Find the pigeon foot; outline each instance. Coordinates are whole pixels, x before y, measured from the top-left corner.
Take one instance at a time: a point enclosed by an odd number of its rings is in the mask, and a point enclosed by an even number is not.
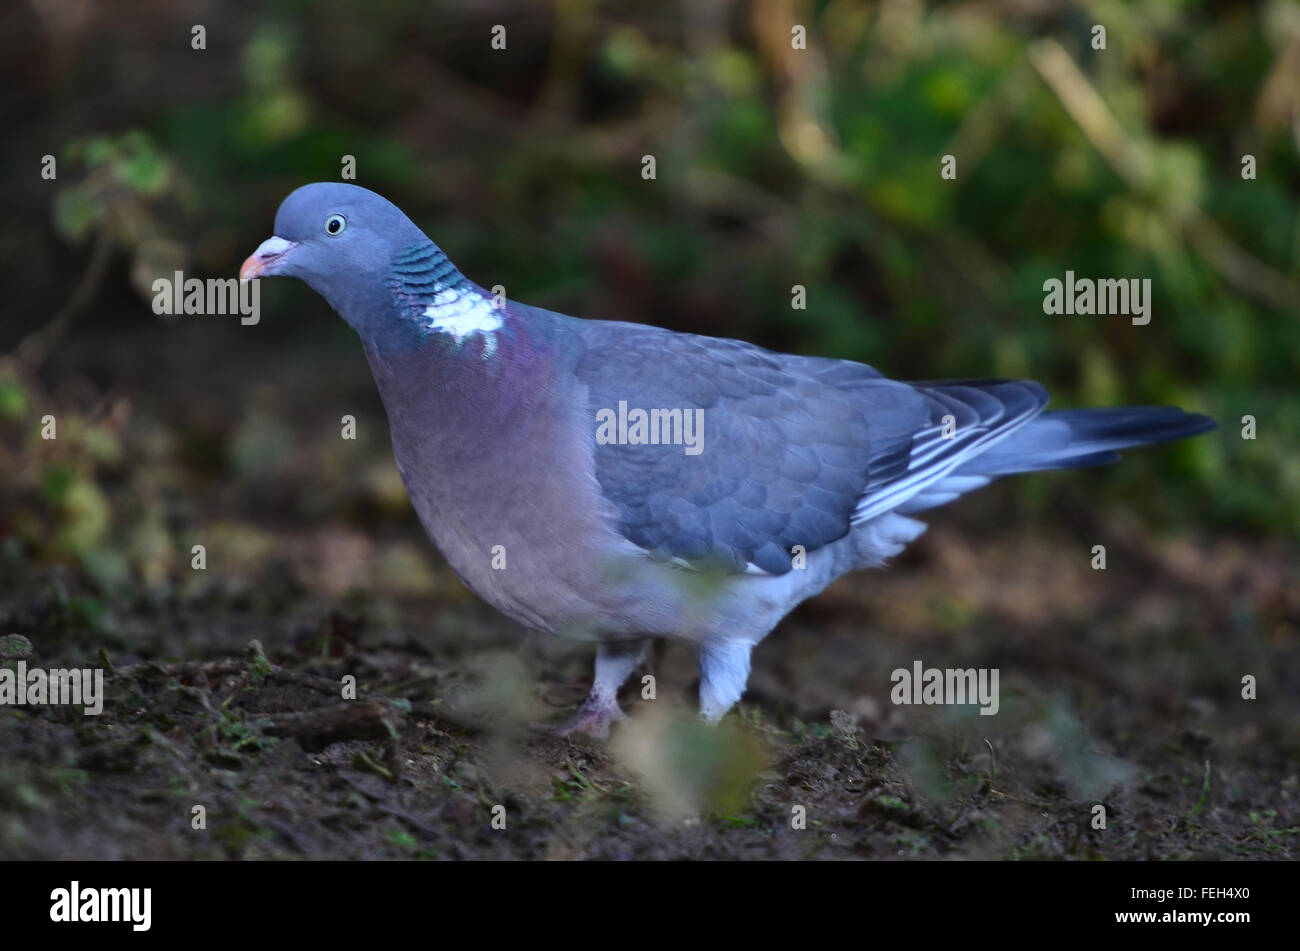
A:
[[[627,717],[614,698],[599,696],[593,693],[585,700],[575,717],[568,723],[553,730],[554,736],[567,737],[575,733],[586,734],[598,739],[607,739],[612,722],[626,721]]]

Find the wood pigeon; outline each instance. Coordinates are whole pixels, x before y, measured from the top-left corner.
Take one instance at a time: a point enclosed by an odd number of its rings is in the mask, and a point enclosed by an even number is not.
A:
[[[466,278],[400,209],[369,189],[342,183],[315,183],[292,191],[277,211],[274,232],[241,266],[241,279],[288,275],[305,281],[358,332],[387,413],[396,463],[423,526],[455,572],[479,596],[522,625],[597,643],[594,686],[569,729],[605,736],[612,720],[622,719],[616,691],[641,662],[649,638],[685,640],[699,653],[701,716],[716,721],[740,699],[748,678],[751,650],[790,610],[843,574],[881,564],[925,530],[915,515],[1013,473],[1107,463],[1123,448],[1191,436],[1213,428],[1211,419],[1166,406],[1044,412],[1048,393],[1036,382],[995,380],[900,383],[859,362],[776,353],[753,345],[630,323],[579,319],[498,297]]]

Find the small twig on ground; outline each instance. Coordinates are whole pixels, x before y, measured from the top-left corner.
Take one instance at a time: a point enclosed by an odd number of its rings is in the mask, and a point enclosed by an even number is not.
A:
[[[272,665],[270,672],[265,676],[269,679],[279,683],[296,685],[329,694],[337,698],[342,696],[342,683],[331,679],[306,672],[289,669],[276,665]]]
[[[392,736],[394,721],[400,714],[389,705],[378,701],[362,702],[353,701],[309,711],[269,715],[257,718],[263,732],[275,736],[296,738],[306,748],[322,748],[332,742],[356,739],[386,739]]]

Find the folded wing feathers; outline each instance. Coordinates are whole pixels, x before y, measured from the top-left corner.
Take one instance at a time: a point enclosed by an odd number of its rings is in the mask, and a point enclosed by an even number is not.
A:
[[[1034,418],[1047,402],[1047,393],[1040,385],[1027,381],[959,381],[955,382],[912,384],[931,404],[931,424],[914,435],[904,472],[884,484],[872,483],[854,511],[851,521],[857,525],[894,509],[902,509],[907,502],[933,486],[936,490],[932,498],[928,493],[922,503],[905,511],[915,511],[948,501],[978,485],[961,482],[935,485],[964,463],[986,451]]]

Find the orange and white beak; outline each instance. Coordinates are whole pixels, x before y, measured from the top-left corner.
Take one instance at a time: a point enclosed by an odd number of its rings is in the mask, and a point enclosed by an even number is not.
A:
[[[298,244],[274,235],[265,241],[242,263],[239,276],[242,282],[265,276],[273,276],[277,273],[275,266]]]

